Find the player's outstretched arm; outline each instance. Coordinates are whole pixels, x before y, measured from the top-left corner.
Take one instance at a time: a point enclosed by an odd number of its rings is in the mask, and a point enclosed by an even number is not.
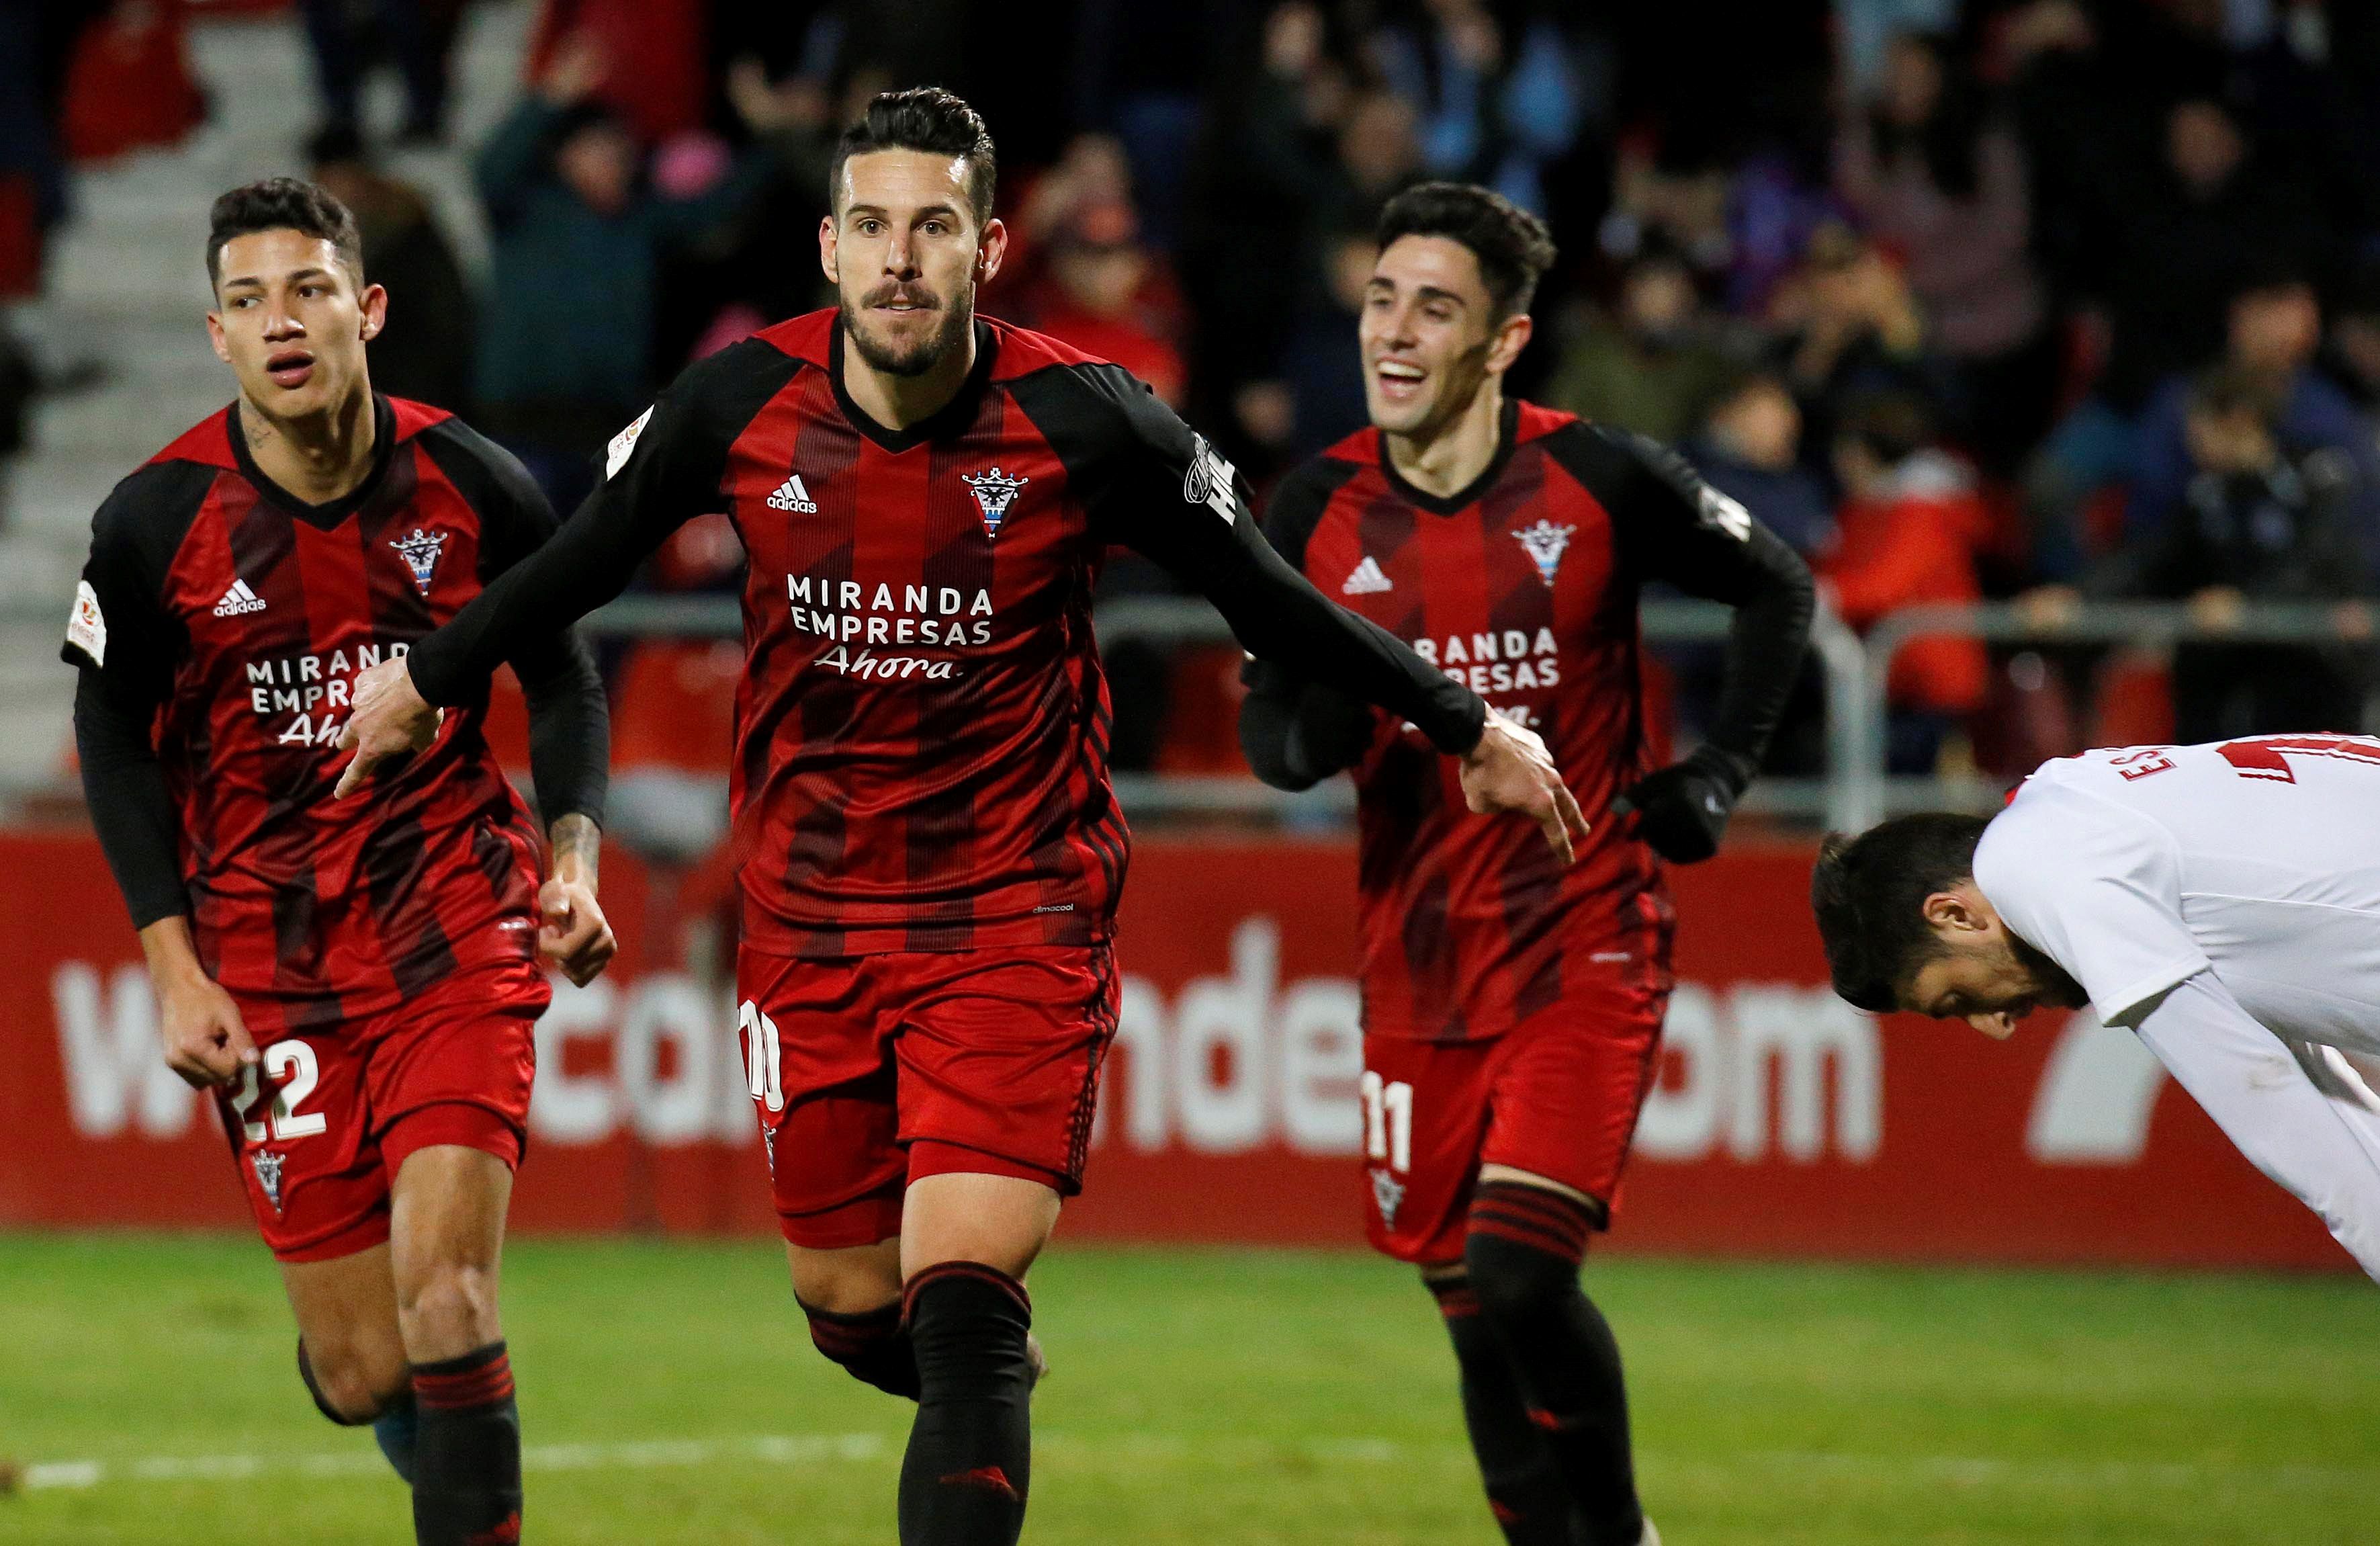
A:
[[[436,733],[435,706],[458,702],[536,637],[554,633],[621,593],[639,565],[678,526],[717,505],[728,447],[759,407],[792,374],[791,359],[764,342],[750,338],[692,366],[646,413],[622,431],[608,446],[603,481],[549,542],[494,578],[455,617],[417,642],[407,655],[358,675],[354,708],[338,745],[354,753],[335,793],[345,797],[390,758],[426,747]]]
[[[1213,602],[1250,655],[1284,663],[1312,680],[1378,706],[1417,726],[1440,750],[1463,759],[1463,785],[1472,810],[1525,814],[1537,822],[1566,863],[1587,825],[1538,737],[1519,726],[1493,722],[1483,699],[1423,661],[1393,635],[1325,598],[1265,541],[1232,466],[1127,373],[1112,366],[1094,366],[1072,373],[1117,412],[1121,422],[1087,489],[1094,520],[1112,537],[1161,565]]]
[[[1614,800],[1614,813],[1634,819],[1634,833],[1672,863],[1694,863],[1715,854],[1733,807],[1751,781],[1797,682],[1815,605],[1815,586],[1803,561],[1740,505],[1706,484],[1681,457],[1645,438],[1578,424],[1555,436],[1554,454],[1606,502],[1621,552],[1639,578],[1667,580],[1689,595],[1725,603],[1734,608],[1718,703],[1704,743],[1686,758],[1637,782]]]

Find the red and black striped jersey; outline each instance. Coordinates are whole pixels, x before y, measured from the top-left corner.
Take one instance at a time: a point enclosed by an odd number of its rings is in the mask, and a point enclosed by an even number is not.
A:
[[[382,1011],[462,967],[533,956],[540,848],[534,826],[482,737],[485,694],[449,712],[432,746],[346,801],[331,799],[354,673],[409,647],[552,532],[552,511],[516,460],[439,408],[377,397],[374,466],[357,491],[327,505],[304,505],[259,472],[239,428],[237,404],[199,424],[120,483],[99,511],[64,654],[108,704],[143,716],[172,800],[179,884],[144,885],[125,858],[139,845],[109,844],[138,926],[187,907],[202,965],[251,1009],[275,1008],[285,1028],[319,1026]],[[542,641],[546,656],[576,651],[566,634]],[[524,680],[545,666],[523,657]]]
[[[1657,858],[1609,811],[1614,797],[1654,767],[1644,710],[1637,599],[1641,581],[1665,579],[1689,593],[1740,604],[1769,582],[1771,540],[1755,544],[1750,516],[1653,443],[1591,426],[1563,412],[1508,402],[1493,461],[1469,487],[1445,498],[1415,488],[1390,466],[1378,431],[1366,428],[1292,472],[1277,490],[1266,517],[1267,535],[1310,579],[1543,737],[1593,828],[1565,870],[1531,822],[1479,820],[1467,811],[1455,768],[1417,742],[1409,726],[1382,723],[1357,764],[1362,976],[1366,1029],[1377,1034],[1457,1041],[1497,1035],[1562,997],[1565,973],[1586,966],[1666,976],[1670,909]]]
[[[1109,936],[1129,838],[1109,783],[1110,702],[1090,625],[1092,590],[1110,542],[1136,548],[1216,600],[1245,644],[1294,655],[1316,676],[1395,708],[1451,751],[1476,743],[1485,706],[1380,632],[1330,605],[1264,544],[1232,467],[1123,370],[1026,330],[978,319],[974,371],[955,398],[928,420],[897,432],[872,421],[844,390],[841,331],[832,311],[781,323],[693,366],[612,444],[603,485],[544,551],[409,657],[413,683],[431,703],[450,700],[488,670],[515,629],[585,611],[620,590],[637,561],[687,518],[724,509],[750,558],[742,597],[746,649],[732,775],[746,947],[791,957],[1096,942]]]

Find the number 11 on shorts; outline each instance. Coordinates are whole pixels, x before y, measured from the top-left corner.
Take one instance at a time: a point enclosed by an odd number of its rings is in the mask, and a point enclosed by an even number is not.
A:
[[[1391,1171],[1400,1174],[1410,1171],[1413,1094],[1412,1085],[1402,1081],[1384,1083],[1378,1072],[1366,1070],[1360,1076],[1359,1090],[1365,1111],[1366,1157],[1374,1162],[1386,1163]]]

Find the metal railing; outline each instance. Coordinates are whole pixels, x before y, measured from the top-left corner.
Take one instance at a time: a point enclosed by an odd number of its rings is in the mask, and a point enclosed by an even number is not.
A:
[[[1922,605],[1890,614],[1861,638],[1823,607],[1813,627],[1812,651],[1825,684],[1827,772],[1818,778],[1763,778],[1746,794],[1745,811],[1853,832],[1900,811],[1947,806],[1988,810],[2005,790],[2003,780],[1888,774],[1888,674],[1900,651],[1916,639],[1950,633],[1991,643],[2167,649],[2178,643],[2271,644],[2341,643],[2380,650],[2370,634],[2342,627],[2339,603],[2248,603],[2234,619],[2212,627],[2180,602],[2095,602],[2062,612],[2009,603]],[[1120,800],[1135,816],[1228,815],[1266,817],[1299,824],[1342,820],[1353,810],[1353,794],[1345,780],[1331,780],[1305,794],[1289,795],[1240,776],[1120,773],[1114,781]],[[581,626],[591,635],[625,639],[741,638],[740,603],[731,594],[623,596],[589,615]],[[1197,598],[1140,598],[1105,603],[1095,613],[1095,631],[1104,649],[1131,639],[1165,646],[1232,643],[1230,629],[1210,604]],[[1655,644],[1714,643],[1728,638],[1733,612],[1722,604],[1697,601],[1647,600],[1639,607],[1644,638]],[[0,809],[72,801],[73,782],[62,774],[0,780]],[[61,667],[60,692],[73,690]],[[11,608],[0,621],[21,621]]]

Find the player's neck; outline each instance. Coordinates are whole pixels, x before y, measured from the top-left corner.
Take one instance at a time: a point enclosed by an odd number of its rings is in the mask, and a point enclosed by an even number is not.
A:
[[[377,431],[376,415],[369,385],[359,385],[357,391],[336,407],[322,413],[283,419],[266,413],[252,397],[243,394],[239,420],[243,438],[258,470],[290,495],[309,505],[322,505],[343,498],[366,481],[373,464]]]
[[[852,405],[885,429],[903,432],[929,418],[950,404],[965,387],[977,361],[976,330],[971,323],[962,334],[963,347],[951,349],[927,371],[917,375],[899,375],[874,369],[848,341],[840,351],[844,389]]]
[[[1451,497],[1475,481],[1495,458],[1501,429],[1503,401],[1499,376],[1488,377],[1460,413],[1413,436],[1384,432],[1382,436],[1390,465],[1401,478],[1422,492],[1439,498]]]

